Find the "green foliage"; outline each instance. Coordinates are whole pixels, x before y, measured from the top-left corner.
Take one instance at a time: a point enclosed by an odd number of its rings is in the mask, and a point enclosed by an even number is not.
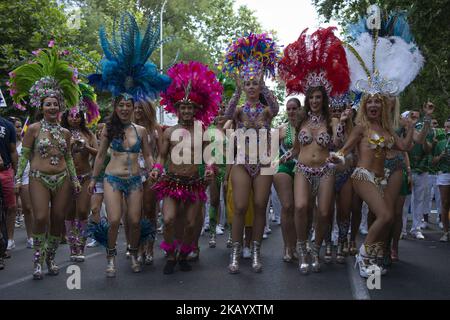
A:
[[[143,24],[151,13],[155,14],[158,25],[162,0],[156,0],[16,0],[14,1],[0,1],[0,35],[0,85],[7,101],[8,105],[12,105],[6,90],[5,82],[8,78],[8,72],[21,64],[30,57],[31,51],[46,47],[49,40],[53,38],[60,48],[69,50],[72,54],[67,57],[70,63],[78,68],[81,77],[95,71],[95,67],[89,60],[100,62],[102,52],[99,42],[98,31],[101,25],[105,26],[107,33],[111,34],[114,19],[119,18],[125,10],[135,15],[139,23]],[[163,15],[163,29],[164,37],[174,37],[171,42],[164,44],[163,53],[163,67],[167,70],[177,57],[179,61],[199,60],[215,69],[231,39],[242,35],[246,32],[261,32],[261,26],[252,11],[245,7],[240,7],[237,11],[233,10],[235,0],[168,0]],[[73,10],[80,10],[79,28],[69,28],[67,20]],[[98,101],[103,115],[110,105],[109,95],[98,93]],[[160,66],[160,53],[158,49],[152,56],[153,63]],[[21,112],[8,107],[7,114],[19,114]]]
[[[416,42],[425,58],[426,62],[425,66],[417,78],[401,97],[402,110],[420,107],[425,101],[431,101],[437,106],[436,115],[441,125],[450,114],[450,65],[449,61],[450,43],[450,25],[448,17],[450,10],[450,0],[436,0],[432,1],[412,0],[380,0],[376,1],[358,0],[312,0],[315,6],[326,21],[333,19],[337,20],[343,27],[350,22],[356,21],[360,15],[364,15],[369,4],[376,3],[384,10],[389,11],[396,9],[406,10],[408,14],[408,20]]]

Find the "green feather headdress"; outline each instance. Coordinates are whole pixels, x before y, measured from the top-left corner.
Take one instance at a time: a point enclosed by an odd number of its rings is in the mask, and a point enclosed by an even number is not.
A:
[[[80,93],[78,86],[77,69],[70,67],[67,61],[62,60],[52,41],[50,41],[49,48],[32,52],[36,57],[32,60],[9,73],[10,79],[8,83],[10,94],[14,102],[14,106],[21,110],[26,110],[25,105],[29,105],[29,108],[40,108],[42,98],[49,97],[56,97],[60,103],[61,110],[66,106],[71,107],[78,105]]]

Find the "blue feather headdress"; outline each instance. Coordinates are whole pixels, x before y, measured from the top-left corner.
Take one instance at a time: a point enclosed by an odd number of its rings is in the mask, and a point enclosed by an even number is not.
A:
[[[388,15],[382,15],[381,20],[381,27],[378,31],[378,36],[387,38],[388,37],[393,37],[393,36],[402,38],[406,43],[410,44],[415,41],[411,32],[409,25],[407,21],[407,15],[406,11],[396,11],[391,13]],[[369,29],[367,25],[367,18],[362,16],[357,23],[348,25],[346,28],[345,32],[351,40],[356,40],[361,34],[366,33],[372,33],[372,30]]]
[[[155,49],[161,45],[159,38],[159,25],[155,22],[155,18],[151,16],[148,20],[148,24],[144,36],[142,37],[137,23],[134,17],[129,13],[124,13],[121,18],[118,30],[116,30],[116,23],[114,21],[111,41],[109,41],[104,27],[100,28],[99,33],[101,46],[104,52],[104,57],[98,66],[99,72],[88,76],[89,84],[93,85],[97,90],[111,92],[114,97],[121,95],[130,95],[135,101],[147,99],[154,100],[158,98],[160,92],[165,90],[170,84],[171,80],[168,76],[161,73],[155,64],[148,60]]]

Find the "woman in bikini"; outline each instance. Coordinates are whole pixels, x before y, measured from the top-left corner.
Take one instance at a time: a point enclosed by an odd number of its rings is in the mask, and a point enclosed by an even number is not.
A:
[[[97,141],[95,136],[86,126],[86,122],[84,114],[79,108],[73,108],[67,111],[62,115],[61,125],[72,133],[71,144],[71,150],[78,178],[81,185],[81,191],[77,198],[70,201],[69,206],[66,212],[66,221],[65,219],[66,234],[70,250],[70,261],[84,262],[84,253],[87,237],[87,219],[90,211],[91,197],[87,188],[90,181],[92,169],[90,159],[91,157],[95,157],[97,153]]]

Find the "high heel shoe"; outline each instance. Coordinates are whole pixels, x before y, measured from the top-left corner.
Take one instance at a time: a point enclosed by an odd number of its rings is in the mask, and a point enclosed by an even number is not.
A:
[[[345,243],[342,242],[338,243],[336,254],[336,262],[340,264],[343,264],[345,261],[344,248],[344,244]]]
[[[349,251],[349,255],[354,256],[358,253],[358,250],[356,246],[356,241],[350,241]]]
[[[131,268],[134,273],[138,273],[141,272],[141,264],[138,260],[138,254],[137,256],[138,249],[136,248],[132,248],[130,247],[129,249],[131,261]]]
[[[398,250],[391,249],[391,258],[392,262],[398,262],[399,260],[398,254]]]
[[[42,266],[45,260],[45,256],[46,252],[45,246],[46,238],[45,234],[34,234],[33,237],[34,241],[33,242],[34,253],[33,260],[34,264],[33,275],[33,279],[38,280],[42,280],[43,278]]]
[[[230,258],[230,263],[228,267],[229,271],[229,273],[234,274],[240,273],[239,272],[239,258],[241,254],[241,244],[238,242],[234,242],[232,245],[232,250]]]
[[[228,234],[228,238],[226,243],[226,247],[228,248],[232,248],[233,246],[231,231],[229,231]]]
[[[308,274],[309,272],[309,265],[306,258],[307,254],[306,241],[297,241],[296,248],[297,254],[299,258],[299,269],[302,274]]]
[[[210,236],[209,243],[209,247],[211,248],[215,248],[216,246],[216,235],[215,233],[211,233]]]
[[[48,246],[46,258],[46,262],[48,267],[48,274],[51,275],[58,275],[59,273],[59,268],[56,264],[55,259],[56,251],[59,245],[60,238],[55,236],[49,235],[48,238]]]
[[[284,251],[283,261],[289,263],[293,262],[294,256],[293,258],[293,253],[291,248],[286,247],[285,246]]]
[[[329,241],[326,245],[326,249],[325,253],[324,258],[325,263],[328,264],[332,262],[332,243],[330,242]]]
[[[260,242],[256,241],[253,241],[252,254],[252,268],[254,272],[259,273],[262,271],[261,254],[260,252],[261,246]]]
[[[311,255],[312,257],[312,261],[311,266],[312,272],[313,272],[317,273],[321,271],[321,267],[319,257],[320,249],[320,245],[314,244],[312,247]]]
[[[343,243],[342,249],[342,253],[344,256],[345,257],[349,255],[349,244],[347,238]]]
[[[115,255],[116,257],[117,253],[116,248],[111,249],[108,248],[106,249],[107,253],[107,262],[106,275],[108,278],[112,278],[116,276]]]

